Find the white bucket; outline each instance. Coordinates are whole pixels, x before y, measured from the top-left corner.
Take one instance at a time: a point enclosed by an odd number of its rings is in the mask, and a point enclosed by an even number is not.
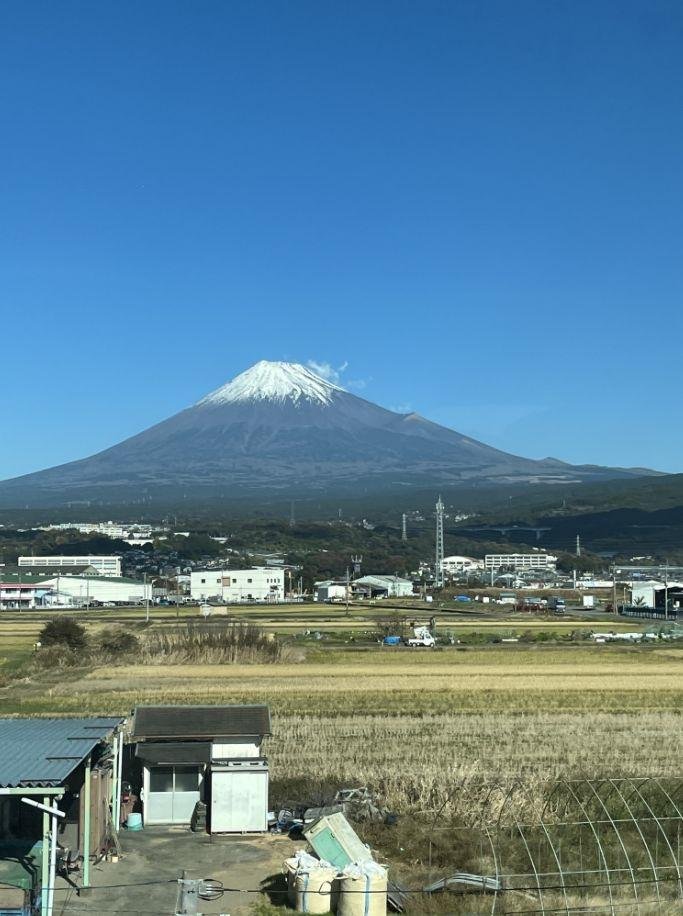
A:
[[[296,909],[303,913],[318,914],[328,914],[332,908],[332,894],[337,876],[336,868],[320,867],[297,874],[294,881],[295,891],[295,903]]]
[[[388,883],[386,871],[382,874],[378,873],[369,874],[361,874],[357,876],[345,875],[340,878],[339,885],[339,900],[337,910],[337,916],[386,916],[387,908],[387,895]]]

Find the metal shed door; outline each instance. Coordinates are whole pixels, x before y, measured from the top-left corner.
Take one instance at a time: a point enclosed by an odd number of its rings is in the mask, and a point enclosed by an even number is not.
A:
[[[211,780],[211,832],[257,832],[267,829],[268,777],[267,771],[242,771],[234,769],[226,770],[213,769]]]
[[[154,766],[149,768],[149,791],[145,805],[145,822],[149,824],[189,824],[196,802],[200,799],[199,786],[199,766]]]

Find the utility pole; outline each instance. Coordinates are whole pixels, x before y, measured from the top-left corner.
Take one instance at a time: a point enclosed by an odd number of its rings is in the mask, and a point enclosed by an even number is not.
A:
[[[146,623],[149,623],[150,615],[149,598],[146,586],[147,584],[147,573],[144,573],[143,576],[146,610]]]
[[[346,600],[345,605],[345,610],[346,616],[348,616],[349,610],[349,604],[350,582],[350,575],[349,568],[347,565],[346,571],[346,575],[345,582],[346,580],[345,595]]]
[[[665,601],[664,600],[665,610],[665,621],[668,621],[668,559],[665,564],[665,591],[664,595]],[[656,599],[655,602],[656,605]]]
[[[435,569],[435,588],[442,588],[444,583],[443,565],[444,553],[443,512],[444,514],[444,506],[440,495],[436,504],[436,534],[435,557],[436,568]]]
[[[403,542],[407,541],[407,518],[406,513],[402,513],[402,531],[401,538]]]

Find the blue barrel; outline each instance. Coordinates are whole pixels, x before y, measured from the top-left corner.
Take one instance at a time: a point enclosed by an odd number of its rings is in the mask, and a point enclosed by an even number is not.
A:
[[[391,646],[399,645],[402,639],[398,636],[385,636],[383,641],[385,645],[393,645]]]
[[[143,829],[142,816],[140,813],[130,813],[127,818],[126,823],[126,828],[130,831],[139,831]]]

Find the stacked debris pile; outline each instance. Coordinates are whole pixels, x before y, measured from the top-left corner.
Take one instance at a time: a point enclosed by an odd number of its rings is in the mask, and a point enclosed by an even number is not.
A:
[[[191,818],[190,824],[192,832],[206,832],[207,824],[207,807],[205,803],[198,801],[195,806]]]
[[[375,862],[370,848],[361,841],[341,811],[333,811],[320,817],[304,828],[304,835],[314,853],[301,850],[283,863],[287,881],[289,903],[304,913],[322,913],[335,912],[340,916],[385,916],[388,902],[388,883],[386,866]]]

